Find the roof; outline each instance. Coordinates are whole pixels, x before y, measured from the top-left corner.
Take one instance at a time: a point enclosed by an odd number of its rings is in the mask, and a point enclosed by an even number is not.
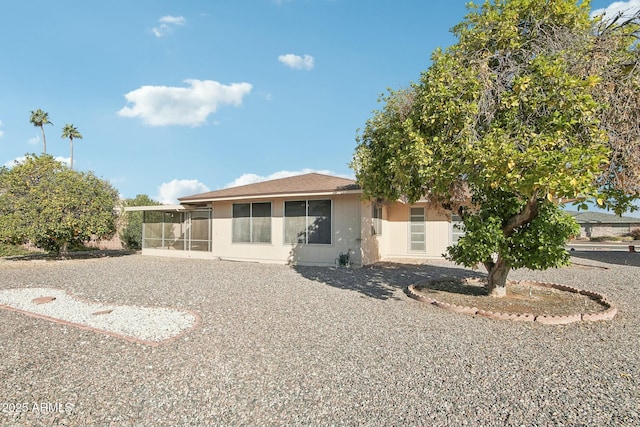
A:
[[[592,223],[615,224],[626,224],[631,223],[640,224],[640,218],[620,216],[616,215],[599,212],[586,212],[566,211],[575,218],[578,223]]]
[[[164,205],[141,206],[133,206],[125,207],[124,210],[125,212],[140,211],[180,211],[185,210],[185,207],[181,205],[173,205],[175,204],[168,205]]]
[[[182,203],[222,200],[230,200],[276,196],[325,195],[347,193],[361,193],[361,189],[354,180],[316,173],[295,176],[228,188],[184,197],[177,199]]]

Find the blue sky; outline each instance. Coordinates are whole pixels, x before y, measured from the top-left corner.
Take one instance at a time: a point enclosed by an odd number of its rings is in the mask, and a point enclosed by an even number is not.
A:
[[[69,142],[60,138],[64,124],[74,124],[85,138],[74,141],[74,169],[91,170],[111,182],[124,198],[144,193],[162,202],[174,202],[176,197],[313,170],[353,178],[349,165],[354,150],[356,133],[378,106],[377,97],[389,87],[398,88],[418,79],[420,72],[428,67],[432,50],[455,43],[449,29],[464,18],[466,1],[385,0],[373,1],[339,0],[114,0],[103,2],[34,0],[27,2],[6,2],[0,15],[0,49],[3,59],[0,69],[0,164],[11,164],[26,153],[42,153],[41,131],[29,124],[30,111],[40,108],[48,113],[53,126],[45,126],[48,153],[65,160],[69,158]],[[613,7],[640,7],[640,0],[614,3]],[[591,2],[594,9],[610,7],[613,2],[600,0]]]

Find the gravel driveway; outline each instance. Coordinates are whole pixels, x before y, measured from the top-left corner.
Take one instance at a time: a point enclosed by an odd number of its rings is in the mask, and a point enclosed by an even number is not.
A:
[[[640,255],[621,252],[575,252],[572,267],[544,272],[515,271],[510,277],[553,281],[602,292],[617,304],[620,312],[615,321],[554,326],[498,321],[452,313],[409,299],[402,291],[406,285],[431,277],[473,274],[444,261],[415,266],[341,270],[199,260],[153,258],[139,255],[71,261],[0,261],[0,288],[31,287],[62,287],[81,297],[102,303],[176,307],[195,311],[203,317],[201,326],[170,344],[152,347],[0,309],[0,425],[126,426],[143,425],[359,425],[498,426],[503,425],[640,426]]]

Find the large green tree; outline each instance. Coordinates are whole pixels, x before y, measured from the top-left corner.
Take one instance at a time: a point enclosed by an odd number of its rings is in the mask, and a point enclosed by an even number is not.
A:
[[[48,113],[40,109],[36,110],[31,112],[30,121],[35,127],[39,127],[41,129],[43,141],[43,152],[45,155],[47,151],[46,144],[46,138],[44,130],[44,124],[54,125],[49,119]]]
[[[100,179],[90,172],[86,173],[71,170],[49,155],[27,155],[24,161],[0,173],[0,241],[15,244],[29,242],[48,251],[64,256],[69,245],[87,242],[94,236],[101,238],[107,238],[115,233],[117,216],[115,210],[118,194],[107,181]]]
[[[492,0],[480,6],[470,4],[467,17],[452,30],[459,42],[445,50],[434,51],[431,67],[409,88],[390,92],[383,98],[384,108],[374,113],[359,136],[352,165],[366,196],[390,200],[403,199],[411,203],[423,197],[462,213],[466,235],[448,251],[451,260],[466,266],[484,265],[488,272],[488,290],[492,296],[505,296],[507,275],[512,268],[544,269],[567,264],[569,256],[563,248],[567,238],[578,231],[577,224],[557,204],[564,199],[595,199],[600,204],[608,203],[600,196],[604,181],[617,188],[603,173],[611,162],[610,133],[617,131],[613,119],[608,129],[604,115],[612,108],[595,94],[609,78],[605,71],[621,67],[634,48],[633,31],[617,31],[619,54],[608,52],[608,65],[590,66],[595,48],[605,39],[594,29],[598,22],[589,17],[589,3],[570,0]]]
[[[63,128],[61,137],[65,139],[69,138],[70,142],[70,169],[73,169],[73,139],[82,139],[82,136],[76,127],[72,124],[66,124]]]
[[[142,234],[143,212],[137,211],[123,212],[123,219],[121,228],[119,232],[120,238],[121,240],[127,248],[137,250],[142,248]],[[124,207],[141,206],[147,206],[160,205],[160,203],[152,199],[148,195],[140,194],[135,197],[136,198],[124,200]]]

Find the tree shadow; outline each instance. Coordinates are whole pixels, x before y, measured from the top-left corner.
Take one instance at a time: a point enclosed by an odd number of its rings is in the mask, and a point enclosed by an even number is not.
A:
[[[407,286],[430,280],[436,280],[448,278],[463,278],[484,276],[481,272],[460,268],[427,264],[417,265],[381,262],[361,268],[339,268],[317,267],[295,265],[291,267],[304,278],[322,283],[336,288],[355,291],[365,296],[382,300],[391,299],[400,299],[395,295],[398,290],[404,290]]]
[[[489,294],[484,282],[480,281],[466,281],[455,278],[449,279],[435,280],[422,284],[419,288],[422,293],[429,294],[431,293],[436,294],[443,292],[471,296],[488,296]]]
[[[91,250],[87,251],[70,252],[63,258],[61,258],[57,255],[52,253],[40,252],[30,253],[32,254],[9,256],[1,258],[8,261],[27,261],[42,260],[46,261],[49,260],[53,261],[64,260],[78,260],[85,259],[108,258],[126,256],[136,254],[137,252],[133,250]]]
[[[602,263],[629,266],[640,267],[640,253],[617,251],[604,251],[590,250],[586,251],[574,250],[569,252],[572,257],[577,258],[595,261]]]

